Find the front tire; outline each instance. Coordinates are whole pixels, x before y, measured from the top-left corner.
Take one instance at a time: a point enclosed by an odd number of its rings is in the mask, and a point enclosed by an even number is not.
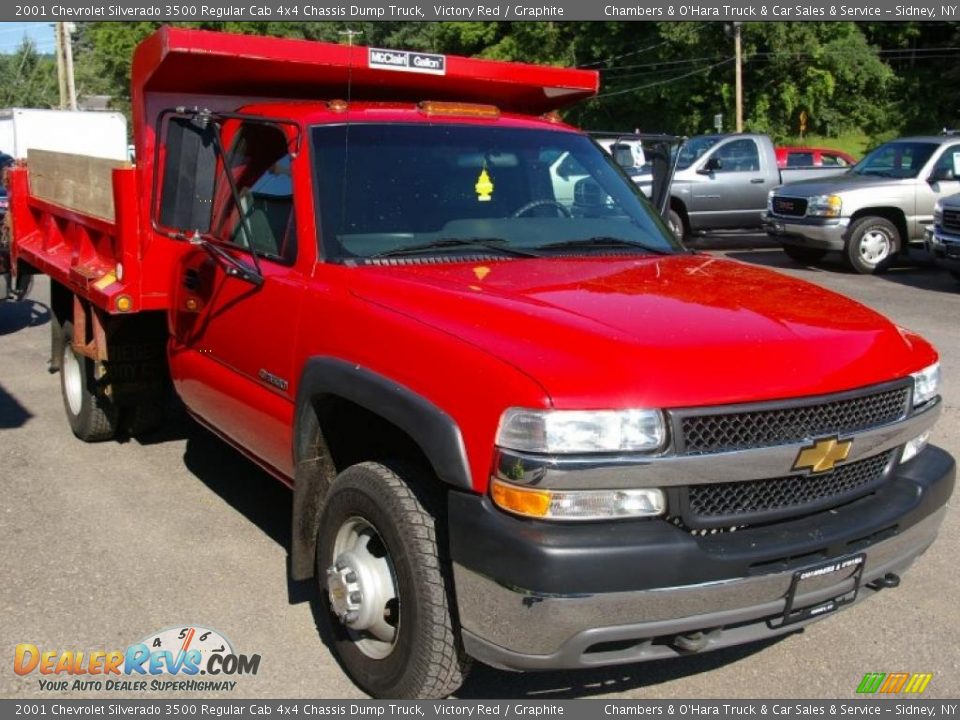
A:
[[[71,321],[66,321],[62,327],[63,340],[61,344],[60,370],[61,390],[65,413],[74,435],[85,442],[98,442],[112,439],[116,436],[118,423],[118,409],[106,398],[95,391],[94,364],[89,358],[75,351],[73,347],[73,327]]]
[[[821,249],[785,244],[782,247],[787,256],[798,263],[805,265],[810,265],[822,260],[827,251]]]
[[[901,247],[901,239],[899,230],[890,220],[875,216],[867,216],[859,219],[851,225],[844,253],[846,262],[849,267],[860,274],[880,274],[889,269]]]
[[[685,239],[686,235],[685,225],[681,216],[672,208],[667,211],[667,225],[677,241],[682,243]]]
[[[960,282],[960,271],[954,270],[949,270],[950,274],[956,281]]]
[[[375,698],[444,698],[463,684],[469,667],[453,617],[452,582],[437,539],[437,520],[412,488],[425,488],[436,479],[405,471],[406,479],[381,463],[366,462],[348,468],[335,479],[322,511],[318,533],[316,570],[322,606],[320,614],[344,668],[357,685]],[[435,513],[443,512],[439,502]]]

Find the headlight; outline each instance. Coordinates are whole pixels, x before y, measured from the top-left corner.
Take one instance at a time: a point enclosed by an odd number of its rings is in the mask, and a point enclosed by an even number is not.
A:
[[[933,221],[936,226],[942,224],[943,210],[942,200],[937,200],[934,207],[933,216]]]
[[[491,482],[490,493],[495,504],[507,511],[521,516],[554,520],[594,520],[659,516],[665,512],[665,499],[662,491],[655,488],[610,490],[555,490],[520,487],[494,478]]]
[[[577,411],[510,408],[502,416],[496,439],[497,445],[504,448],[537,453],[563,454],[571,453],[619,452],[648,451],[658,449],[665,443],[666,430],[662,414],[655,410],[636,409],[616,411]]]
[[[840,197],[836,195],[821,195],[808,198],[807,213],[808,216],[826,217],[841,217],[842,201]]]
[[[914,381],[913,406],[916,407],[923,405],[937,396],[939,391],[940,381],[940,368],[939,361],[918,372],[911,375]]]
[[[768,212],[773,212],[773,199],[775,194],[775,190],[769,190],[767,197],[767,208]]]

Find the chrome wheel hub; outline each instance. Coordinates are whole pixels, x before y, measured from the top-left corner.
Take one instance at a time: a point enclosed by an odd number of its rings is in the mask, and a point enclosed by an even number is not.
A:
[[[886,233],[878,230],[865,232],[861,238],[859,249],[861,258],[867,263],[871,265],[875,265],[883,261],[891,254],[892,248],[892,244],[891,240]]]
[[[82,369],[81,362],[70,346],[66,346],[61,369],[63,374],[64,390],[67,403],[71,413],[75,416],[81,413],[83,388],[82,383]]]
[[[399,594],[391,560],[380,535],[368,521],[358,517],[353,517],[344,522],[337,534],[334,544],[333,563],[325,572],[330,608],[344,626],[359,649],[371,658],[380,659],[388,655],[396,643],[399,625]]]

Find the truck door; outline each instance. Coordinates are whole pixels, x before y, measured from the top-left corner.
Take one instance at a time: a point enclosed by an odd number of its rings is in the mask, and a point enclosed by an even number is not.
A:
[[[207,249],[196,247],[186,254],[179,269],[177,297],[172,322],[171,364],[178,390],[192,412],[241,447],[286,475],[292,474],[290,442],[293,412],[293,355],[305,279],[298,263],[290,139],[280,126],[258,122],[229,121],[222,130],[227,163],[220,163],[214,184],[209,241],[250,268],[255,267],[252,245],[263,281],[258,283],[237,276],[231,265]],[[236,202],[226,174],[232,176],[240,202]]]
[[[934,163],[927,177],[919,177],[916,186],[916,206],[913,218],[908,217],[908,231],[912,239],[922,239],[925,227],[933,222],[933,208],[938,199],[960,192],[960,144],[952,144],[945,147]]]
[[[774,169],[764,167],[756,140],[751,138],[735,138],[720,144],[699,163],[696,178],[691,185],[691,195],[690,214],[693,227],[731,228],[756,226],[760,224],[760,216],[766,205],[767,193],[774,186],[769,180]]]

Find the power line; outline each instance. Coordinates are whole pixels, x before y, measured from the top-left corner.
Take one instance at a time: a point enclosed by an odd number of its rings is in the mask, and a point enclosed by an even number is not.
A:
[[[643,68],[664,66],[667,65],[675,65],[692,64],[704,61],[717,61],[724,56],[712,56],[661,61],[648,63],[628,65],[599,69],[602,73]]]
[[[670,38],[654,45],[614,56],[601,60],[595,61],[578,66],[580,68],[589,68],[598,65],[604,64],[635,55],[653,50],[673,42]],[[694,24],[693,29],[698,32],[704,23],[702,23],[698,26]]]
[[[642,90],[668,83],[698,74],[708,72],[713,69],[726,64],[733,62],[734,58],[731,57],[703,68],[700,68],[684,74],[648,84],[600,94],[596,96],[596,99],[611,97]]]
[[[613,76],[605,76],[604,82],[608,84],[614,82],[620,82],[629,79],[660,75],[670,72],[682,71],[687,68],[676,66],[673,67],[653,68],[649,70],[634,72]],[[726,60],[733,60],[734,56],[715,56],[708,58],[703,58],[699,59],[699,67],[707,67],[703,60],[708,60],[714,63]],[[688,65],[692,63],[684,63]]]
[[[801,51],[794,52],[776,51],[757,51],[746,54],[746,59],[765,60],[771,58],[816,58],[825,56],[863,54],[865,50],[822,50],[817,52]],[[726,57],[713,55],[709,56],[652,62],[617,66],[599,69],[600,73],[609,73],[646,68],[654,68],[651,72],[655,72],[657,68],[680,65],[690,65],[705,61],[720,61]],[[941,54],[947,52],[960,51],[960,47],[942,47],[940,48],[893,49],[878,49],[871,51],[878,55],[883,55],[886,60],[912,59],[922,59],[914,53],[941,53],[935,57],[954,57]],[[618,80],[650,73],[628,73],[616,76]],[[867,53],[871,52],[868,48]]]

